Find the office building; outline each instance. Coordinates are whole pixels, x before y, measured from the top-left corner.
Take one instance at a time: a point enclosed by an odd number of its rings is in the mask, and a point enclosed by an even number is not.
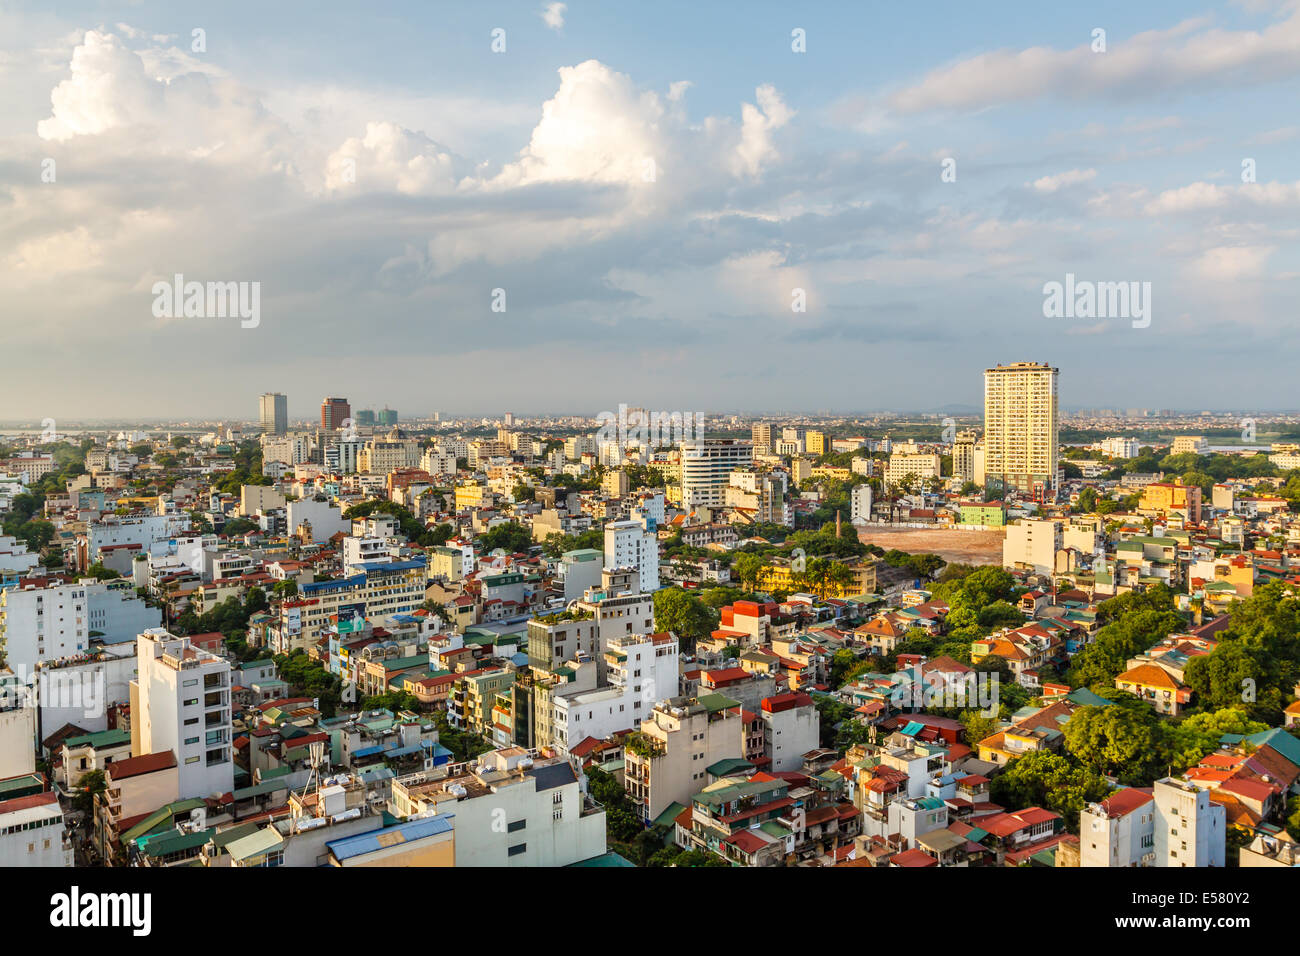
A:
[[[284,435],[287,431],[288,424],[287,407],[287,397],[280,393],[264,393],[259,400],[259,422],[263,434]]]
[[[322,429],[332,431],[344,427],[344,422],[351,419],[351,406],[346,398],[327,397],[322,400],[320,425]]]

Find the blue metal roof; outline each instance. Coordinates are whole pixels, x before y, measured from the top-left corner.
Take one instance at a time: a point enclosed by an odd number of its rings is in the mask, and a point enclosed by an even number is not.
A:
[[[451,814],[441,814],[399,824],[393,827],[377,829],[353,836],[327,842],[326,845],[335,858],[341,861],[397,845],[412,842],[452,831]],[[384,839],[380,842],[381,834]]]

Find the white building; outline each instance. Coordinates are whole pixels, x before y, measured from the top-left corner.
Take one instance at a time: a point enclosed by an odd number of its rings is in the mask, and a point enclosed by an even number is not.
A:
[[[688,511],[698,506],[720,507],[725,505],[725,496],[732,471],[748,468],[753,462],[753,444],[747,441],[729,440],[704,440],[683,443],[681,447],[682,475],[682,504]]]
[[[131,686],[132,756],[138,756],[170,750],[177,755],[180,799],[227,793],[233,789],[234,771],[231,724],[230,665],[226,660],[191,645],[188,638],[174,636],[160,627],[142,632],[137,641],[138,676]]]
[[[679,651],[676,638],[669,634],[627,636],[613,640],[605,652],[608,686],[593,690],[554,694],[553,736],[556,748],[563,753],[588,737],[604,739],[619,731],[637,729],[659,700],[677,696]]]
[[[1183,780],[1165,778],[1155,782],[1153,789],[1126,788],[1116,792],[1100,803],[1088,805],[1080,814],[1080,865],[1086,867],[1221,867],[1225,866],[1226,812],[1224,806],[1210,799],[1209,791],[1200,789]]]
[[[0,580],[7,574],[16,575],[22,575],[34,568],[39,562],[39,554],[28,550],[25,542],[20,542],[12,536],[0,535]]]
[[[584,793],[579,774],[566,758],[541,759],[517,746],[484,753],[475,762],[398,778],[392,785],[392,813],[404,817],[433,812],[451,816],[455,843],[456,867],[559,867],[600,856],[606,852],[605,812]]]
[[[1061,521],[1052,519],[1021,519],[1007,527],[1003,548],[1003,567],[1009,569],[1031,569],[1038,574],[1050,574],[1055,570],[1056,554],[1063,548],[1063,534]]]
[[[53,791],[0,801],[0,867],[70,867],[74,865],[72,844],[66,838],[62,809]]]
[[[770,772],[798,771],[803,766],[803,755],[819,747],[820,733],[820,720],[811,696],[803,693],[788,693],[762,699],[758,714],[764,724],[765,753],[771,758]]]
[[[323,499],[308,498],[289,502],[287,506],[287,530],[290,535],[296,535],[305,522],[310,526],[313,543],[323,543],[337,533],[349,534],[350,530],[350,522],[343,517],[341,507]]]
[[[629,568],[638,570],[640,587],[643,592],[653,592],[659,588],[659,554],[657,533],[643,526],[642,522],[634,520],[608,522],[604,529],[604,560],[606,569],[615,570]]]
[[[1200,789],[1182,780],[1164,778],[1154,783],[1156,817],[1154,826],[1156,865],[1171,867],[1225,867],[1226,823],[1226,808],[1221,804],[1211,800],[1209,791]]]
[[[1103,454],[1113,458],[1130,459],[1138,457],[1141,450],[1137,438],[1111,437],[1100,442],[1097,447]]]
[[[853,487],[850,496],[850,520],[856,523],[870,521],[872,509],[872,486],[868,483],[863,483]]]

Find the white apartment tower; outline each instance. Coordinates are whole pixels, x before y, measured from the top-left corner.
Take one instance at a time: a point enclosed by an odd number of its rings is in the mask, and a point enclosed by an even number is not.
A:
[[[986,482],[999,482],[1003,487],[1030,492],[1056,488],[1058,466],[1058,369],[1044,364],[1021,362],[985,370],[985,422],[984,442]]]
[[[657,533],[653,530],[646,528],[640,520],[611,521],[605,525],[604,555],[605,567],[611,570],[633,568],[639,572],[639,584],[641,592],[652,592],[659,589],[659,559]]]
[[[180,798],[187,799],[227,793],[233,790],[234,766],[232,755],[231,689],[229,662],[190,644],[188,637],[177,637],[162,628],[152,628],[141,633],[137,641],[137,679],[131,683],[132,751],[133,757],[170,750],[176,755]]]
[[[681,449],[682,471],[682,506],[689,510],[698,506],[721,507],[725,505],[726,491],[730,483],[731,471],[748,468],[753,462],[754,446],[752,442],[727,439],[710,439],[684,443]]]

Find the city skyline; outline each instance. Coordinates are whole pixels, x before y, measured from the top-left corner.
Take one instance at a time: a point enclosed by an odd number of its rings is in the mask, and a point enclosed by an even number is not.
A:
[[[51,13],[23,5],[0,12],[0,180],[7,417],[72,419],[95,407],[121,418],[155,413],[154,389],[104,389],[105,369],[126,381],[169,366],[200,368],[167,403],[177,416],[246,415],[246,394],[351,394],[381,368],[386,403],[415,413],[441,405],[425,396],[479,394],[486,379],[500,408],[527,408],[533,377],[584,356],[581,376],[552,376],[547,403],[560,413],[594,411],[625,401],[669,407],[806,409],[979,406],[977,367],[1057,356],[1063,407],[1159,407],[1259,406],[1260,382],[1285,381],[1292,356],[1284,342],[1300,269],[1291,221],[1300,202],[1300,165],[1285,107],[1300,98],[1300,9],[1294,2],[1211,3],[1191,19],[1174,4],[1097,4],[1085,13],[1025,6],[993,15],[947,4],[920,35],[906,10],[838,8],[793,12],[757,3],[748,17],[671,3],[652,10],[614,12],[573,2],[552,18],[535,2],[432,10],[401,4],[402,32],[325,6],[309,18],[237,2],[196,15],[142,2],[123,20],[85,2]],[[229,284],[231,318],[190,316],[176,283]],[[1158,373],[1212,354],[1219,368],[1210,402],[1199,378]],[[1050,318],[1048,287],[1095,294]]]

